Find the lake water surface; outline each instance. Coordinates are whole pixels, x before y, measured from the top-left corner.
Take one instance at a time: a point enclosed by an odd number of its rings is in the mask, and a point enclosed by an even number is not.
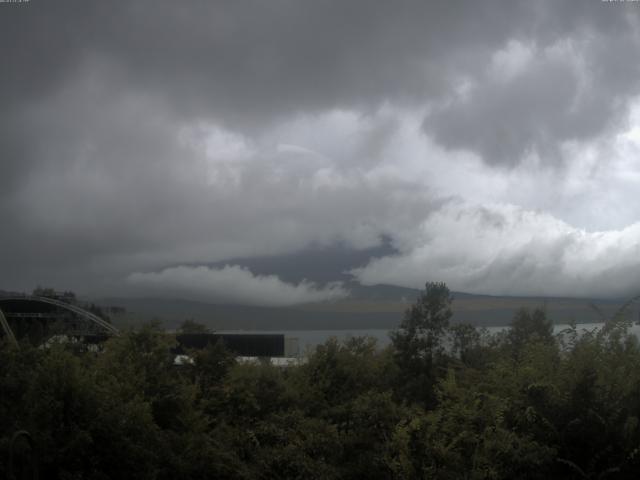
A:
[[[368,336],[376,339],[378,346],[384,347],[390,344],[390,339],[389,334],[392,330],[384,329],[357,329],[347,330],[287,330],[281,331],[253,330],[249,331],[239,330],[231,330],[219,331],[216,333],[279,334],[284,334],[286,338],[297,338],[299,347],[300,354],[303,354],[319,345],[324,343],[329,339],[333,337],[340,341],[344,341],[350,338]],[[593,331],[602,327],[604,323],[586,323],[577,325],[578,332]],[[509,327],[500,326],[496,327],[486,327],[487,332],[494,334],[507,329]],[[633,324],[629,331],[634,334],[640,339],[640,325]],[[554,331],[556,334],[569,327],[567,324],[559,324],[554,326]]]

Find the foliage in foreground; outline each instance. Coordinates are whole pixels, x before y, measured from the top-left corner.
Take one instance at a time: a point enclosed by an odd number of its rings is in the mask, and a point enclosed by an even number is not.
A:
[[[67,347],[14,349],[5,343],[0,349],[0,476],[5,477],[12,433],[23,429],[31,433],[38,453],[41,478],[82,479],[166,478],[205,479],[387,479],[636,478],[640,470],[640,349],[636,337],[627,333],[627,324],[621,319],[612,320],[602,331],[579,335],[575,326],[557,336],[543,311],[519,311],[509,331],[492,337],[467,325],[449,326],[451,298],[444,284],[428,284],[423,296],[408,311],[388,348],[379,350],[372,339],[356,338],[342,344],[332,340],[318,347],[305,364],[280,370],[267,364],[240,364],[219,344],[194,353],[194,364],[175,366],[170,351],[173,339],[154,324],[110,340],[101,354],[80,354]]]

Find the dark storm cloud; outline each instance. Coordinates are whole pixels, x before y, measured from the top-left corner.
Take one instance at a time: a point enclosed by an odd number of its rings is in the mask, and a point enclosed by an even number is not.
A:
[[[396,210],[401,203],[404,210],[420,198],[390,203],[378,194],[380,190],[402,195],[407,186],[390,181],[370,182],[337,174],[342,185],[314,185],[317,168],[325,168],[332,176],[333,166],[328,158],[309,163],[304,152],[256,152],[239,137],[226,134],[250,155],[246,161],[226,157],[207,158],[205,152],[180,137],[181,126],[154,95],[131,94],[99,66],[92,66],[24,114],[27,123],[41,135],[27,146],[38,154],[15,190],[3,204],[7,214],[3,223],[2,251],[12,253],[0,257],[4,273],[20,286],[34,282],[84,286],[134,270],[145,270],[183,263],[207,262],[229,258],[294,252],[314,244],[327,246],[340,241],[360,249],[375,245],[387,227],[379,218],[402,218]],[[419,199],[420,209],[425,210],[425,203]]]
[[[110,82],[118,79],[132,91],[152,92],[165,100],[179,115],[210,117],[229,124],[258,127],[271,118],[297,112],[344,108],[372,109],[386,101],[422,102],[449,95],[459,76],[475,78],[482,84],[469,101],[450,105],[426,123],[444,145],[472,148],[484,154],[491,163],[516,154],[556,133],[553,127],[542,133],[510,117],[524,118],[532,108],[535,119],[552,120],[560,114],[558,138],[595,134],[615,113],[609,101],[629,94],[640,62],[634,61],[633,36],[638,9],[634,5],[604,6],[599,2],[431,2],[403,1],[377,4],[375,8],[367,1],[337,2],[258,1],[246,2],[161,2],[144,0],[118,3],[75,1],[51,2],[32,1],[28,6],[5,5],[0,13],[1,54],[4,62],[1,95],[4,108],[36,104],[78,74],[78,68],[98,59],[109,68]],[[592,84],[585,98],[604,91],[569,113],[576,73],[553,64],[554,76],[538,83],[546,65],[540,65],[503,89],[482,80],[482,70],[491,54],[513,37],[539,43],[541,47],[572,36],[594,37],[594,41],[586,45]],[[482,126],[497,121],[496,132],[485,135]],[[579,124],[594,111],[599,113],[591,126]],[[507,117],[503,112],[515,99],[517,108]],[[19,150],[12,157],[26,161],[29,154]],[[551,98],[547,96],[555,81],[561,82]]]
[[[586,28],[575,36],[562,39],[551,45],[529,44],[505,52],[505,56],[526,56],[531,58],[511,58],[513,62],[523,61],[517,72],[510,73],[497,64],[492,70],[477,76],[477,83],[465,98],[456,99],[425,120],[425,130],[433,134],[438,141],[450,148],[466,148],[479,153],[486,162],[513,164],[520,162],[526,154],[536,154],[545,162],[559,161],[561,142],[594,138],[612,128],[620,129],[621,123],[625,120],[627,99],[637,95],[640,88],[640,44],[637,37],[637,24],[631,21],[619,31],[605,38],[602,33]]]
[[[380,4],[372,9],[370,2],[308,2],[282,1],[223,2],[193,1],[188,3],[147,1],[112,3],[110,2],[36,2],[21,8],[3,8],[2,15],[3,54],[8,58],[5,96],[21,98],[42,96],[68,78],[75,65],[97,55],[108,58],[136,88],[156,90],[170,97],[178,110],[209,115],[224,114],[232,120],[263,113],[375,104],[390,98],[404,98],[411,101],[415,95],[434,94],[448,88],[445,68],[449,58],[469,57],[468,49],[473,43],[479,48],[491,48],[501,43],[513,30],[511,16],[528,13],[529,8],[513,2],[497,7],[492,2],[474,3],[435,3],[406,1]]]
[[[256,275],[267,275],[276,271],[281,280],[290,283],[298,283],[304,280],[321,283],[326,283],[338,280],[351,280],[348,271],[366,263],[371,259],[394,254],[394,250],[386,238],[383,244],[373,248],[357,250],[339,245],[332,245],[325,248],[311,248],[302,252],[278,256],[232,259],[212,265],[210,267],[221,268],[227,265],[237,265],[248,269]]]
[[[556,158],[562,140],[595,138],[624,117],[629,98],[638,93],[637,5],[604,6],[599,2],[422,2],[316,1],[178,2],[144,0],[121,2],[35,1],[0,4],[0,107],[0,212],[2,225],[0,265],[9,288],[49,282],[74,286],[180,265],[205,265],[230,259],[281,255],[344,244],[346,251],[377,248],[389,237],[392,248],[408,246],[412,232],[446,201],[437,198],[419,178],[405,178],[388,160],[389,144],[404,132],[401,114],[379,115],[380,109],[422,109],[428,113],[423,125],[425,134],[447,148],[473,150],[489,163],[517,163],[528,150]],[[497,53],[514,41],[532,49],[532,57],[513,76],[497,81],[488,68]],[[165,275],[135,277],[155,280],[186,271],[165,270]],[[296,135],[309,139],[310,146],[289,144]],[[465,81],[473,86],[465,95],[459,93]],[[238,280],[249,276],[230,269]],[[558,44],[572,47],[554,53]],[[295,277],[283,263],[283,273]],[[204,140],[195,138],[202,127]]]

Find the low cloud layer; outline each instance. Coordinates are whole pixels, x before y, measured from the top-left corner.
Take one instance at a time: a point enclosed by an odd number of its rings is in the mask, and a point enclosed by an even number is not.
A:
[[[254,275],[247,269],[232,264],[221,268],[213,268],[201,266],[183,266],[168,268],[158,272],[143,273],[137,272],[128,276],[127,282],[139,292],[157,296],[180,298],[216,303],[234,303],[264,306],[287,306],[306,303],[338,300],[347,297],[348,293],[340,283],[331,283],[321,287],[311,282],[303,281],[297,284],[284,283],[276,275]]]
[[[423,288],[425,281],[445,281],[453,290],[483,294],[512,295],[607,297],[628,297],[640,294],[640,223],[632,224],[619,231],[589,232],[575,228],[549,215],[506,205],[482,205],[451,204],[431,216],[404,237],[400,253],[373,260],[365,266],[352,272],[359,281],[365,285],[390,284],[416,288]]]

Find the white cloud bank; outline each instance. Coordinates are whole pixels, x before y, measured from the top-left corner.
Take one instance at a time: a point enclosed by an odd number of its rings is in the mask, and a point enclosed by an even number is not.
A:
[[[410,232],[405,232],[395,239],[400,254],[372,260],[369,264],[352,272],[365,285],[381,283],[421,288],[425,281],[444,281],[455,290],[481,294],[606,297],[627,296],[640,293],[640,223],[635,223],[619,230],[588,232],[574,227],[550,215],[504,204],[479,206],[461,202],[453,202],[434,213]]]
[[[151,295],[174,296],[186,299],[215,302],[233,303],[266,306],[287,306],[305,303],[336,300],[346,297],[348,293],[339,282],[333,282],[321,287],[311,282],[303,281],[296,285],[284,282],[274,275],[253,275],[251,271],[236,265],[228,265],[222,268],[212,268],[204,266],[180,266],[149,273],[135,272],[128,276],[127,282],[138,291]]]

